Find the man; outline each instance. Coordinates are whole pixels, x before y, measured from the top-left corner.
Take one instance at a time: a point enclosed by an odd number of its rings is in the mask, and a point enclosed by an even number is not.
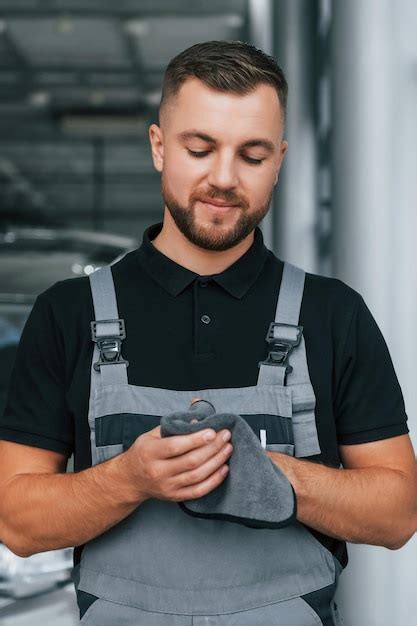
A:
[[[271,380],[279,370],[264,338],[281,305],[284,288],[291,299],[296,291],[287,280],[289,267],[264,247],[258,224],[266,214],[288,145],[283,139],[287,91],[285,76],[272,58],[244,42],[211,42],[194,45],[170,61],[165,74],[158,125],[149,126],[153,163],[160,173],[164,210],[163,222],[146,230],[142,246],[105,271],[83,278],[58,283],[39,296],[22,336],[5,413],[0,426],[0,536],[20,556],[75,545],[75,580],[82,623],[167,625],[238,624],[332,625],[340,623],[333,597],[340,571],[347,563],[345,540],[400,549],[415,532],[417,515],[415,458],[408,433],[402,395],[384,339],[360,295],[340,281],[297,271],[301,281],[299,309],[289,327],[303,330],[279,381]],[[253,529],[228,521],[200,519],[185,514],[176,503],[204,496],[226,480],[234,442],[226,444],[228,432],[204,431],[161,439],[159,417],[187,406],[195,396],[244,416],[256,434],[266,433],[266,454],[288,476],[297,498],[297,522],[279,529]],[[75,450],[75,474],[64,474],[70,451]]]

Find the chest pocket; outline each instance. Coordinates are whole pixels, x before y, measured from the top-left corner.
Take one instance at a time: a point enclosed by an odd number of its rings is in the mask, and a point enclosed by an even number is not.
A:
[[[124,451],[128,449],[139,436],[157,427],[160,422],[160,416],[142,414],[121,413],[99,417],[95,419],[96,431],[96,446],[101,447],[118,444],[122,444]],[[281,451],[287,454],[294,454],[294,448],[291,419],[279,416],[265,415],[246,415],[242,416],[262,443],[262,431],[267,433],[266,449]]]

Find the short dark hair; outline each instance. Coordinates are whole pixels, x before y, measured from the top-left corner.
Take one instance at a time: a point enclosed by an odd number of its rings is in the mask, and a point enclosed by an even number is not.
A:
[[[236,40],[214,40],[196,44],[182,51],[169,62],[164,75],[159,112],[163,109],[169,99],[177,94],[187,78],[196,77],[210,87],[216,90],[226,92],[230,91],[239,94],[249,94],[258,84],[265,83],[270,84],[276,89],[282,111],[282,120],[285,125],[288,89],[288,85],[283,71],[274,58],[249,43]]]

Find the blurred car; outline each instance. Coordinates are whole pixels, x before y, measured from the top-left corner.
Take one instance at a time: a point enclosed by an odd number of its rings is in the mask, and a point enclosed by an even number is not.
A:
[[[59,280],[90,274],[103,265],[115,262],[139,244],[136,239],[94,232],[58,229],[9,227],[0,230],[0,415],[4,410],[8,386],[20,335],[37,295]],[[71,548],[46,552],[23,558],[12,553],[5,545],[0,543],[0,597],[16,600],[48,591],[69,582],[73,565]],[[72,457],[69,462],[67,471],[73,471]]]
[[[121,236],[85,231],[60,229],[9,227],[4,230],[0,228],[0,409],[0,415],[3,411],[9,379],[20,335],[37,295],[59,280],[89,274],[103,265],[115,262],[138,245],[137,240]]]
[[[73,566],[73,549],[69,548],[39,553],[26,558],[19,557],[10,551],[4,544],[0,544],[0,595],[16,599],[31,596],[48,591],[52,588],[65,584],[70,580]]]

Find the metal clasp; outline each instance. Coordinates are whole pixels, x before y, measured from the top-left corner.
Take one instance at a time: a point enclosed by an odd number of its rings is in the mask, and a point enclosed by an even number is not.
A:
[[[100,353],[98,361],[93,364],[94,369],[99,372],[101,365],[124,364],[129,365],[129,362],[123,359],[121,353],[121,346],[122,340],[126,337],[124,321],[123,319],[112,319],[108,320],[100,320],[91,322],[91,334],[93,342],[97,343]],[[114,324],[118,324],[118,335],[113,332],[97,337],[97,325],[108,324],[114,326]]]
[[[258,363],[258,368],[262,365],[286,365],[286,373],[291,373],[293,370],[292,366],[287,365],[288,358],[291,351],[300,343],[303,331],[303,326],[294,325],[274,322],[271,322],[266,336],[266,340],[269,346],[267,358],[265,360]],[[296,338],[292,339],[287,337],[283,338],[274,336],[274,327],[289,327],[297,330]]]

